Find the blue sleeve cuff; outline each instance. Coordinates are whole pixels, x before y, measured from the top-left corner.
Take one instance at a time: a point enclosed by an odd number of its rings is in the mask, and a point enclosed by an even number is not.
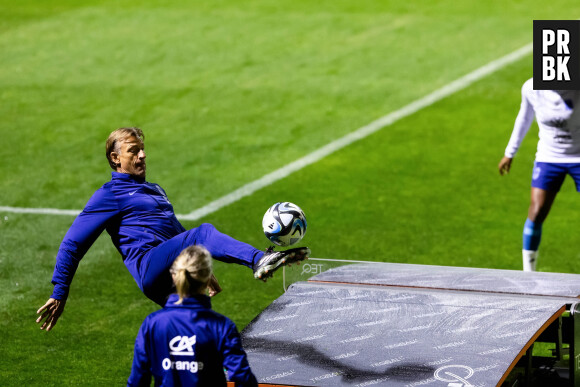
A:
[[[51,298],[59,300],[65,300],[68,298],[69,288],[60,284],[54,284],[54,289]]]

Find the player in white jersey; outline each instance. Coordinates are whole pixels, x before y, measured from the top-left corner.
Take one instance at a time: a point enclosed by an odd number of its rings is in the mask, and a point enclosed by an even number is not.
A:
[[[500,174],[504,175],[510,171],[512,161],[523,139],[529,130],[535,116],[539,129],[539,138],[533,172],[531,188],[531,200],[523,232],[523,270],[535,272],[543,224],[558,193],[566,175],[570,175],[574,179],[577,191],[580,192],[580,107],[580,90],[533,90],[533,80],[529,79],[523,84],[521,106],[517,116],[511,137],[505,151],[505,155],[501,160],[498,166]]]

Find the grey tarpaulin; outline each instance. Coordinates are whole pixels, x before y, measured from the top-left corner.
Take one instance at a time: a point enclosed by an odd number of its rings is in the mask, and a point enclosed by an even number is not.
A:
[[[260,383],[305,386],[446,386],[453,385],[496,386],[517,359],[545,327],[565,311],[565,305],[579,300],[573,296],[580,293],[580,276],[569,275],[553,276],[549,273],[532,273],[454,268],[414,265],[371,265],[360,264],[339,267],[317,275],[308,282],[295,283],[248,325],[242,333],[244,347],[248,353],[250,364]]]

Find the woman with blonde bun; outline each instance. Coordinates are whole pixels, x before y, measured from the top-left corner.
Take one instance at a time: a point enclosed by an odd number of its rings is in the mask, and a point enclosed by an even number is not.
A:
[[[176,292],[170,295],[163,309],[149,315],[143,323],[136,339],[132,370],[128,382],[128,386],[149,386],[153,375],[156,386],[186,385],[191,386],[226,386],[226,380],[235,382],[237,386],[257,386],[257,381],[250,368],[246,354],[242,348],[240,336],[233,322],[228,318],[212,310],[210,299],[206,294],[208,290],[208,284],[212,276],[212,257],[208,250],[198,244],[184,249],[176,259],[170,269]]]

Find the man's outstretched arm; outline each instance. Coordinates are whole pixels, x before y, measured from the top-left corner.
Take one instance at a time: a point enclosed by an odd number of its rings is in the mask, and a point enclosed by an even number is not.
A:
[[[63,312],[71,283],[80,261],[91,246],[105,228],[107,223],[119,212],[113,195],[102,189],[98,189],[91,198],[83,210],[74,221],[64,238],[57,254],[56,263],[51,283],[55,286],[49,300],[38,310],[37,324],[42,322],[41,329],[48,331],[52,329]]]

